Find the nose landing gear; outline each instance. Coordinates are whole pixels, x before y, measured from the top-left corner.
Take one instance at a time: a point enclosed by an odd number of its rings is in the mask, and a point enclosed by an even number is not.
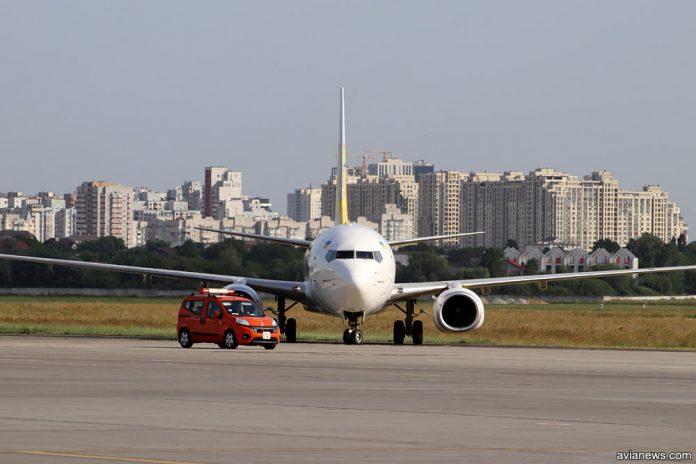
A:
[[[344,330],[343,336],[343,340],[344,344],[349,345],[358,345],[362,343],[363,339],[363,334],[360,328],[359,329],[360,318],[364,318],[364,313],[360,312],[355,313],[353,312],[345,312],[344,317],[348,320],[350,328]]]

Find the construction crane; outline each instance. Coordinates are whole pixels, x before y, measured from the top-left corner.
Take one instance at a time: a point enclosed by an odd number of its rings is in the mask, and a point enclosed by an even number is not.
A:
[[[347,158],[362,159],[362,173],[363,177],[366,177],[368,172],[368,160],[374,162],[378,159],[377,155],[381,155],[383,161],[385,161],[392,158],[392,152],[383,150],[366,150],[361,154],[348,154]]]
[[[374,161],[375,157],[373,155],[369,155],[366,151],[362,154],[348,154],[347,156],[348,158],[361,159],[362,161],[362,176],[365,177],[367,176],[368,168],[368,159]]]
[[[364,154],[372,153],[373,154],[381,154],[383,158],[383,161],[387,161],[387,160],[392,158],[392,153],[391,151],[381,150],[366,150],[365,149]]]

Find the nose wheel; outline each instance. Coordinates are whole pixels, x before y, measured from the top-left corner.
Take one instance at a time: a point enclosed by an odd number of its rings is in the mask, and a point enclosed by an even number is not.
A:
[[[356,328],[354,329],[345,329],[343,336],[343,340],[344,344],[349,345],[358,345],[362,343],[363,339],[363,334],[360,328]]]
[[[359,326],[360,318],[364,315],[361,311],[360,313],[345,313],[345,318],[348,319],[349,325],[350,327],[346,329],[343,334],[343,340],[344,344],[349,345],[360,345],[363,341],[363,334]]]

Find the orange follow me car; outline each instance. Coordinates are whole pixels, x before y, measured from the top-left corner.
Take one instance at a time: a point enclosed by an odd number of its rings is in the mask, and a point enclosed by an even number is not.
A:
[[[280,332],[274,319],[266,316],[260,306],[255,302],[228,289],[214,289],[202,288],[195,294],[185,297],[181,305],[178,316],[177,331],[179,342],[183,348],[190,348],[195,342],[217,343],[220,348],[235,349],[239,345],[253,345],[262,346],[267,349],[274,349],[280,341]]]

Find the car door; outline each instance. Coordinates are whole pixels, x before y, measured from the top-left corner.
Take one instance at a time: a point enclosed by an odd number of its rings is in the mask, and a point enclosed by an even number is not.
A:
[[[192,336],[193,343],[203,341],[203,335],[201,326],[203,317],[204,317],[203,310],[205,306],[205,300],[202,298],[192,298],[185,301],[183,305],[186,311],[180,314],[180,321],[182,325],[188,328]]]
[[[222,313],[223,309],[217,301],[213,299],[209,299],[205,310],[205,314],[202,320],[202,331],[205,335],[206,339],[205,341],[216,342],[222,341],[224,329],[222,322]]]

